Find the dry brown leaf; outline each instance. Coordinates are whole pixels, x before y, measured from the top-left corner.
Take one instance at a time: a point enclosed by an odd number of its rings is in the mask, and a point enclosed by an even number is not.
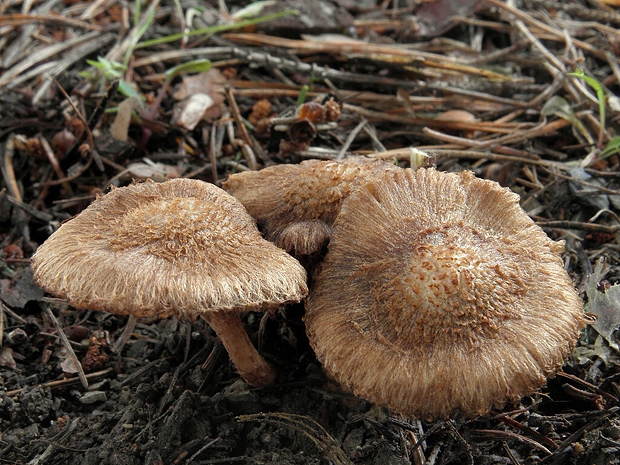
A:
[[[13,350],[9,347],[2,347],[0,350],[0,366],[9,367],[7,368],[15,369],[17,366],[15,361],[13,357]]]
[[[178,100],[184,100],[195,94],[200,93],[208,94],[213,98],[213,94],[222,93],[224,92],[224,86],[227,82],[227,80],[218,69],[214,68],[207,72],[184,76],[181,84],[178,89],[173,95],[174,98]]]

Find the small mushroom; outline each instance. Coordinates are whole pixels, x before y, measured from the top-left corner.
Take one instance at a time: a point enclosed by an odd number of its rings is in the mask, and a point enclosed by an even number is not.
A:
[[[388,162],[360,157],[352,157],[341,162],[317,160],[308,160],[298,164],[286,164],[272,166],[259,171],[247,171],[231,175],[227,181],[222,184],[224,188],[238,199],[264,230],[266,238],[295,256],[311,255],[321,250],[328,241],[331,233],[331,226],[339,211],[342,202],[359,182],[380,176],[387,171],[395,171],[401,169]]]
[[[563,242],[553,242],[519,207],[519,196],[494,182],[475,178],[471,172],[445,173],[433,169],[407,170],[387,176],[379,183],[366,183],[346,199],[336,220],[325,261],[308,297],[305,321],[310,342],[320,362],[337,381],[360,396],[402,414],[423,418],[442,418],[458,412],[468,417],[478,416],[535,391],[558,370],[571,351],[584,324],[582,304],[559,257],[564,248]]]
[[[193,320],[199,316],[203,317],[218,335],[240,374],[252,385],[261,386],[273,381],[274,372],[252,345],[240,319],[239,313],[255,310],[265,310],[290,302],[299,302],[307,292],[305,269],[292,257],[262,238],[254,221],[236,199],[214,185],[199,180],[175,179],[162,183],[150,181],[112,190],[107,195],[99,197],[79,215],[65,223],[40,246],[31,260],[35,283],[54,295],[67,299],[72,306],[141,317],[152,316],[166,317],[172,315]]]

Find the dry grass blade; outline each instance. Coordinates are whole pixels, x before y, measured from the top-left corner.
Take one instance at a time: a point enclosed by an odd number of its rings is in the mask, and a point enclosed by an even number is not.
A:
[[[57,448],[63,447],[62,444],[68,440],[72,435],[74,431],[79,424],[79,419],[74,419],[69,421],[59,433],[51,440],[49,445],[44,452],[38,455],[30,461],[29,461],[27,465],[38,465],[46,463],[54,454],[54,453]]]
[[[106,29],[94,24],[61,16],[52,13],[48,15],[13,14],[7,15],[0,15],[0,27],[5,26],[19,26],[33,24],[62,25],[62,26],[80,28],[88,30],[104,31]]]
[[[74,351],[63,329],[53,313],[46,304],[42,304],[45,311],[55,327],[64,347],[68,354],[73,364],[77,369],[78,376],[84,388],[88,388],[89,384],[81,364]]]
[[[511,439],[520,441],[528,444],[536,448],[541,450],[550,456],[552,453],[550,450],[535,440],[518,434],[506,431],[496,430],[487,430],[480,429],[476,430],[472,430],[471,433],[472,437],[478,439]]]
[[[79,383],[80,381],[79,377],[75,377],[73,378],[69,378],[58,380],[52,381],[38,385],[42,388],[58,388],[73,385]],[[109,374],[110,374],[115,370],[112,368],[108,368],[97,372],[88,373],[90,374],[85,375],[87,380],[92,380],[104,377]],[[6,392],[7,397],[12,397],[18,395],[31,387],[23,387],[23,388],[7,391]]]
[[[311,418],[307,416],[287,413],[259,413],[261,414],[244,415],[237,417],[238,421],[244,422],[257,421],[287,428],[302,434],[308,438],[336,465],[352,465],[352,462],[342,449],[340,445],[321,425]]]
[[[520,157],[487,152],[467,150],[447,149],[434,147],[430,149],[423,147],[419,149],[432,151],[432,154],[438,157],[458,158],[480,160],[486,159],[487,160],[519,163],[528,164],[539,166],[562,168],[562,164],[557,162],[545,160],[537,160],[529,158]],[[409,160],[410,154],[410,148],[404,149],[394,149],[383,152],[371,153],[366,153],[366,157],[377,158],[387,159],[394,158],[398,160]]]
[[[18,63],[14,65],[6,71],[0,77],[0,90],[2,87],[13,88],[22,83],[23,79],[17,77],[21,75],[27,70],[36,65],[47,61],[59,54],[85,43],[96,43],[99,47],[106,44],[108,38],[108,40],[112,37],[108,35],[102,36],[100,32],[92,31],[92,32],[69,39],[40,49],[35,52],[28,55]],[[92,54],[92,49],[87,52]],[[83,58],[80,55],[79,59]]]

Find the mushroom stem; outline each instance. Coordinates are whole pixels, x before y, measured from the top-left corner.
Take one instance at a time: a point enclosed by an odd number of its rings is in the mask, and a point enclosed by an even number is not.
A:
[[[259,387],[267,385],[273,382],[275,378],[275,371],[258,352],[251,342],[240,318],[238,315],[229,315],[217,312],[202,316],[215,332],[223,344],[236,368],[240,375],[252,386]]]

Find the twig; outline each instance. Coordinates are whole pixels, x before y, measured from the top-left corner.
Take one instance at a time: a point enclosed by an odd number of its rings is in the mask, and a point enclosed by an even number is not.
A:
[[[4,304],[0,301],[0,347],[2,347],[4,331],[4,308],[5,308]]]
[[[620,225],[611,226],[592,223],[588,223],[572,221],[565,221],[557,220],[555,221],[536,221],[536,224],[544,228],[572,229],[588,231],[609,234],[614,234],[620,231]]]
[[[495,161],[501,161],[528,164],[552,168],[567,168],[559,162],[544,160],[537,160],[528,158],[496,154],[496,153],[461,150],[439,149],[433,148],[430,152],[434,155],[454,158],[475,159],[485,159]],[[410,155],[409,148],[404,149],[397,149],[380,152],[366,154],[366,156],[374,158],[394,158],[405,161],[409,159]],[[421,150],[427,150],[423,147],[420,147]]]
[[[364,117],[361,122],[351,131],[346,140],[335,159],[336,160],[342,160],[350,146],[359,133],[368,123],[368,122]]]
[[[620,26],[620,15],[614,12],[597,10],[593,8],[584,8],[578,4],[570,4],[548,0],[530,0],[545,8],[556,10],[563,11],[571,15],[585,20],[606,23],[610,22]]]
[[[78,377],[73,378],[69,378],[60,380],[56,380],[45,383],[38,385],[38,387],[45,388],[57,388],[66,386],[74,384],[80,381]],[[86,378],[90,380],[101,377],[113,372],[113,368],[110,367],[104,370],[87,374]],[[6,396],[11,397],[18,395],[30,387],[21,388],[9,391],[6,392]]]
[[[565,378],[571,380],[584,386],[592,390],[598,394],[614,402],[614,403],[618,403],[619,399],[611,394],[586,381],[575,376],[567,373],[562,372],[558,372],[557,376]]]
[[[45,463],[54,453],[56,448],[71,436],[73,432],[79,423],[79,419],[72,419],[66,424],[64,426],[61,432],[54,437],[44,452],[36,456],[36,457],[29,461],[27,465],[37,465]]]
[[[519,441],[530,445],[543,451],[548,455],[552,455],[551,451],[537,441],[533,439],[512,432],[506,431],[496,430],[476,429],[478,430],[472,430],[471,433],[472,437],[480,439],[492,438],[495,439],[515,439]]]
[[[5,306],[3,302],[0,299],[0,305],[5,313],[9,315],[12,318],[16,320],[21,324],[27,324],[27,320],[26,320],[19,315],[17,314],[9,308]]]
[[[12,14],[0,16],[0,26],[20,26],[34,24],[41,24],[55,26],[61,26],[91,30],[102,32],[113,28],[113,26],[106,28],[98,25],[58,15],[52,12],[47,15],[25,14]]]
[[[347,454],[343,451],[339,443],[318,423],[308,416],[283,413],[264,413],[249,415],[243,415],[236,418],[241,422],[257,421],[288,428],[302,434],[308,438],[334,463],[338,465],[353,465]]]
[[[46,304],[41,304],[54,325],[63,344],[68,353],[68,355],[77,369],[78,376],[84,388],[88,388],[88,381],[86,377],[80,362],[72,348],[70,343],[67,337],[55,316]]]
[[[561,31],[558,30],[532,17],[525,12],[498,0],[486,0],[490,3],[499,8],[508,12],[523,22],[530,24],[538,28],[556,38],[556,40],[564,41]],[[575,42],[579,47],[584,49],[601,59],[604,59],[604,53],[600,50],[595,49],[592,45],[582,41],[575,40]]]
[[[133,63],[133,69],[151,65],[169,61],[189,61],[197,58],[207,58],[211,60],[227,58],[233,55],[234,47],[198,47],[190,49],[171,50],[155,53],[151,53],[147,56],[136,59]]]
[[[45,223],[51,223],[55,218],[51,215],[40,211],[29,205],[24,203],[11,195],[6,194],[5,197],[8,202],[24,211],[24,212],[37,219]]]
[[[614,407],[605,412],[601,412],[602,416],[591,422],[586,424],[569,436],[561,443],[556,451],[550,456],[545,458],[543,463],[548,463],[556,457],[560,457],[574,442],[576,442],[586,433],[597,427],[603,423],[609,418],[613,416],[618,416],[619,411],[619,407]]]
[[[206,444],[202,447],[194,454],[190,457],[188,458],[187,462],[188,464],[193,462],[195,458],[199,456],[204,451],[212,446],[222,439],[221,437],[217,437]]]
[[[342,107],[342,111],[349,111],[363,116],[370,120],[385,121],[410,125],[436,127],[444,129],[467,130],[505,133],[510,134],[518,127],[523,126],[523,124],[482,122],[466,122],[417,117],[398,115],[391,114],[368,109],[344,103]],[[563,126],[570,125],[567,121]]]
[[[82,172],[89,166],[94,158],[100,171],[105,171],[101,160],[96,154],[94,140],[92,133],[92,129],[97,125],[104,113],[110,100],[116,95],[119,84],[118,80],[114,81],[108,88],[105,95],[98,104],[91,116],[87,121],[80,111],[77,109],[72,100],[59,83],[54,79],[59,89],[82,123],[84,127],[82,134],[77,138],[72,146],[66,154],[66,158],[72,157],[88,137],[91,158]],[[58,181],[63,181],[70,178],[64,178]]]
[[[608,188],[592,183],[582,180],[569,176],[553,172],[550,172],[550,174],[569,181],[594,189],[603,193],[614,195],[620,195],[620,191]]]
[[[3,175],[9,191],[14,198],[20,202],[22,202],[22,196],[16,180],[13,164],[13,159],[15,151],[15,135],[10,135],[5,145],[5,149],[3,169]]]
[[[120,353],[127,342],[131,336],[131,335],[135,328],[137,322],[137,318],[134,314],[130,314],[127,320],[126,324],[120,337],[116,341],[113,347],[115,352]]]
[[[513,465],[520,465],[520,463],[514,455],[512,451],[506,442],[503,442],[502,445],[505,451],[508,455]]]
[[[160,359],[158,358],[148,363],[137,370],[132,372],[128,377],[121,381],[121,386],[128,384],[134,380],[138,378],[143,374],[158,364],[164,362],[164,359]]]
[[[339,82],[345,82],[363,84],[372,84],[410,89],[419,87],[420,83],[416,81],[408,81],[369,75],[336,70],[319,66],[314,63],[310,64],[290,60],[263,53],[251,51],[239,48],[233,48],[233,55],[242,61],[271,68],[274,68],[291,73],[298,73],[312,76],[316,78],[328,79]]]
[[[211,172],[213,183],[218,183],[217,159],[217,155],[218,147],[216,139],[218,132],[216,123],[214,122],[211,127],[211,131],[209,139],[209,146],[208,155],[211,162]],[[202,130],[206,132],[206,128]]]
[[[494,417],[506,424],[518,429],[521,431],[526,433],[536,439],[537,441],[555,449],[557,449],[558,446],[554,441],[540,433],[508,416],[509,412],[506,414],[501,414]]]
[[[252,148],[253,144],[248,133],[240,114],[239,108],[234,97],[233,89],[229,87],[225,90],[230,104],[230,108],[244,143],[246,150],[241,147],[249,168],[253,170],[257,170],[258,166],[253,150],[247,150]]]
[[[41,135],[36,138],[40,144],[54,171],[60,179],[64,179],[65,175],[51,147],[45,138]],[[70,195],[74,195],[73,190],[69,183],[65,181],[63,184],[63,186]]]

